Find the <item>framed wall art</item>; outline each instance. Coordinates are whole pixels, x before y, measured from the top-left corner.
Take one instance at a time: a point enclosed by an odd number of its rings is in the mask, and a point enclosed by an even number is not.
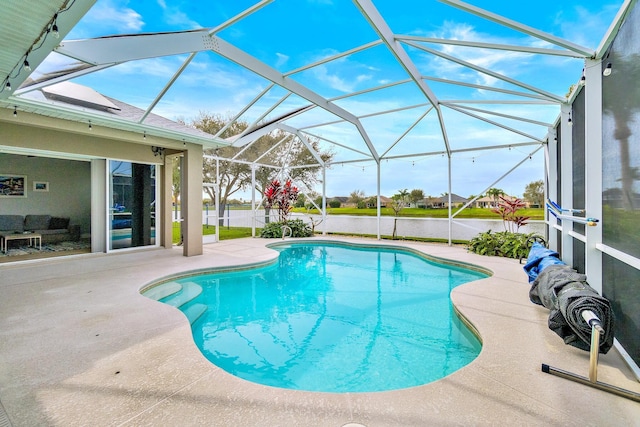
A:
[[[23,175],[8,174],[0,173],[0,197],[10,198],[17,197],[26,197],[26,187],[27,177]]]
[[[48,192],[49,190],[49,182],[39,181],[33,181],[33,191],[36,192]]]

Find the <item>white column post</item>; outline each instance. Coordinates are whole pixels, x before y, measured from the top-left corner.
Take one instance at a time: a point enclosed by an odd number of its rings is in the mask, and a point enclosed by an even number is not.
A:
[[[377,218],[377,240],[381,240],[381,205],[380,207],[381,199],[381,162],[377,160]]]
[[[216,242],[220,242],[220,233],[219,235],[220,225],[219,215],[220,209],[220,187],[221,189],[220,183],[219,164],[219,160],[220,159],[216,158],[216,175],[214,191],[215,191],[215,197],[214,204],[216,223],[216,229],[215,238]]]
[[[326,166],[323,166],[322,193],[322,203],[321,210],[323,221],[322,220],[323,228],[323,233],[322,231],[323,236],[326,236],[327,232],[327,226],[326,221],[327,223],[326,206]]]
[[[252,163],[251,168],[252,195],[251,203],[252,223],[252,237],[256,237],[256,218],[257,214],[256,201],[256,194],[255,190],[256,188],[255,175],[255,171],[256,167],[255,163]]]
[[[452,205],[451,207],[452,199],[451,195],[452,191],[452,167],[451,154],[448,154],[448,245],[452,247],[452,224],[453,220],[452,215]]]
[[[546,165],[548,173],[547,180],[547,198],[555,202],[558,202],[558,194],[557,190],[558,186],[558,147],[559,149],[558,139],[562,139],[562,130],[561,134],[548,140],[548,144],[546,152],[547,158],[547,165]],[[547,242],[550,249],[557,250],[559,249],[559,243],[557,237],[557,223],[558,221],[555,216],[548,214],[545,203],[545,211],[547,220],[548,230]],[[563,114],[561,108],[561,123],[560,128],[567,127],[566,125],[568,117]]]
[[[563,208],[578,208],[573,206],[573,168],[572,161],[573,155],[572,151],[573,143],[573,126],[567,125],[570,123],[576,124],[573,121],[569,122],[572,112],[572,105],[566,104],[561,104],[561,142],[562,146],[560,150],[560,166],[562,179],[560,183],[560,198]],[[561,258],[566,264],[573,265],[573,237],[569,234],[573,229],[573,222],[569,221],[562,221],[561,247],[562,249]]]
[[[586,60],[585,69],[586,82],[585,103],[585,120],[586,124],[585,133],[585,208],[587,217],[602,218],[602,90],[602,81],[601,60]],[[602,294],[602,253],[595,247],[602,242],[602,222],[595,226],[586,228],[585,263],[586,274],[590,285]]]

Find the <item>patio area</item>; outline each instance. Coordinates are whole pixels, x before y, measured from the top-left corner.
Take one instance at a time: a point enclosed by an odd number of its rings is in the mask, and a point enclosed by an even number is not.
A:
[[[194,345],[188,321],[180,311],[139,295],[139,289],[151,282],[184,271],[273,260],[277,253],[264,246],[274,240],[247,238],[204,245],[204,255],[184,258],[180,249],[156,249],[113,255],[89,254],[0,265],[0,424],[4,426],[140,426],[145,425],[184,426],[207,425],[233,426],[342,426],[351,422],[366,426],[471,425],[575,426],[636,425],[640,419],[639,403],[540,372],[542,363],[587,376],[590,354],[565,345],[547,326],[547,310],[529,302],[527,278],[517,260],[477,256],[459,247],[420,243],[399,243],[431,255],[476,264],[493,270],[494,276],[456,288],[453,292],[454,305],[479,329],[484,348],[474,363],[439,381],[419,387],[388,392],[344,394],[316,393],[271,388],[239,379],[210,364]],[[600,358],[598,380],[640,393],[640,386],[614,349]],[[379,244],[397,244],[360,239],[338,239]]]

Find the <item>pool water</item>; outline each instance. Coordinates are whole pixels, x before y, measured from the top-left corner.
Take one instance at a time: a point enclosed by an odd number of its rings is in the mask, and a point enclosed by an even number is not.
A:
[[[202,352],[212,363],[238,377],[264,385],[301,390],[331,392],[368,392],[398,389],[421,385],[443,378],[474,360],[480,352],[481,343],[455,314],[449,296],[452,289],[462,284],[488,276],[477,271],[433,262],[409,251],[388,248],[306,242],[274,246],[281,253],[276,263],[265,267],[187,277],[177,281],[183,290],[160,300],[180,307],[191,320],[194,340]]]

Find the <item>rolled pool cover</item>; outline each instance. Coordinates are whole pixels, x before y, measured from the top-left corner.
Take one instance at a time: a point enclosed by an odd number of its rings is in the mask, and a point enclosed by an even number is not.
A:
[[[613,345],[614,331],[614,320],[610,301],[597,293],[586,281],[586,276],[577,272],[560,260],[557,253],[548,249],[536,242],[531,248],[527,262],[523,268],[528,275],[531,286],[529,297],[532,302],[543,306],[550,310],[548,321],[549,328],[562,338],[565,343],[586,351],[590,350],[592,328],[581,316],[582,311],[591,310],[600,319],[604,332],[600,338],[599,353],[607,353]]]

